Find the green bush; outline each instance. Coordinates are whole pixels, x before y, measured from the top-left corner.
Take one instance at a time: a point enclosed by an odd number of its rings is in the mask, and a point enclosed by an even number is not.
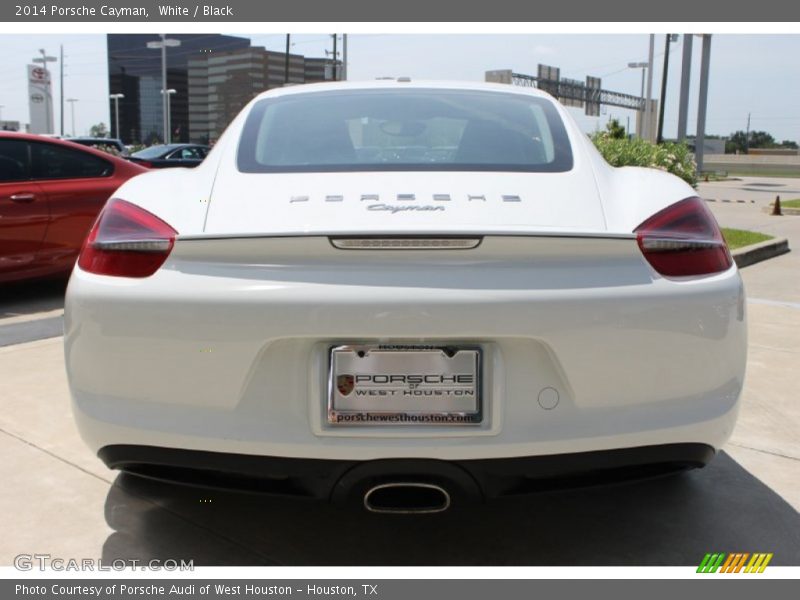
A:
[[[655,168],[674,174],[693,186],[697,184],[696,164],[692,154],[685,143],[679,143],[667,142],[657,145],[641,139],[616,139],[607,132],[598,132],[592,136],[592,140],[607,162],[615,167],[632,166]]]

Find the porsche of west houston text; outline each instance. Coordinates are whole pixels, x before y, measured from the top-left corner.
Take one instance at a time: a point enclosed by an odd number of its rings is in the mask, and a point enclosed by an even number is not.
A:
[[[600,471],[609,476],[704,466],[731,435],[737,415],[746,359],[746,316],[742,281],[713,216],[691,186],[662,170],[609,167],[563,106],[542,91],[506,85],[396,81],[292,86],[263,93],[243,108],[199,167],[151,172],[130,179],[119,188],[94,224],[70,279],[65,308],[65,355],[75,417],[85,442],[109,466],[144,475],[348,501],[358,497],[371,510],[442,510],[464,498],[492,497],[535,491],[543,480],[579,478]]]

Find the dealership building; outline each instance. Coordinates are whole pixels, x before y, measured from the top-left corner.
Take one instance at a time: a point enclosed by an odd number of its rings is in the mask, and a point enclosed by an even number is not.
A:
[[[170,97],[170,118],[173,142],[206,142],[215,140],[244,105],[261,91],[284,85],[286,73],[286,54],[252,46],[248,38],[215,34],[169,34],[166,38],[176,40],[181,44],[167,49],[167,88],[176,90]],[[109,94],[123,94],[124,98],[119,99],[119,131],[116,130],[116,109],[114,101],[110,100],[111,136],[120,138],[126,143],[156,143],[164,140],[161,51],[148,48],[148,42],[158,42],[162,38],[154,34],[107,34]],[[289,82],[295,84],[329,80],[333,78],[333,62],[326,58],[306,58],[300,55],[289,54]]]

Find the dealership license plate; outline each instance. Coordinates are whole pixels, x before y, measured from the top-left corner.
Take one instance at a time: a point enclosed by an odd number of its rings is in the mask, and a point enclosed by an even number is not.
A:
[[[328,399],[328,422],[335,425],[478,425],[482,421],[481,386],[481,354],[478,348],[418,346],[387,346],[340,346],[331,348]]]

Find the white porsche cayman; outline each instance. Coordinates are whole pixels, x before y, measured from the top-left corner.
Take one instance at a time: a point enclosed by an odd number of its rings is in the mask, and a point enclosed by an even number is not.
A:
[[[65,353],[75,416],[85,441],[109,467],[175,480],[362,502],[373,511],[436,511],[462,499],[523,493],[559,482],[667,468],[703,466],[728,437],[734,426],[745,368],[746,328],[742,282],[713,217],[688,184],[656,169],[610,168],[560,104],[544,93],[508,85],[392,82],[295,86],[261,94],[240,113],[199,168],[153,171],[126,182],[106,206],[85,243],[67,291]]]

